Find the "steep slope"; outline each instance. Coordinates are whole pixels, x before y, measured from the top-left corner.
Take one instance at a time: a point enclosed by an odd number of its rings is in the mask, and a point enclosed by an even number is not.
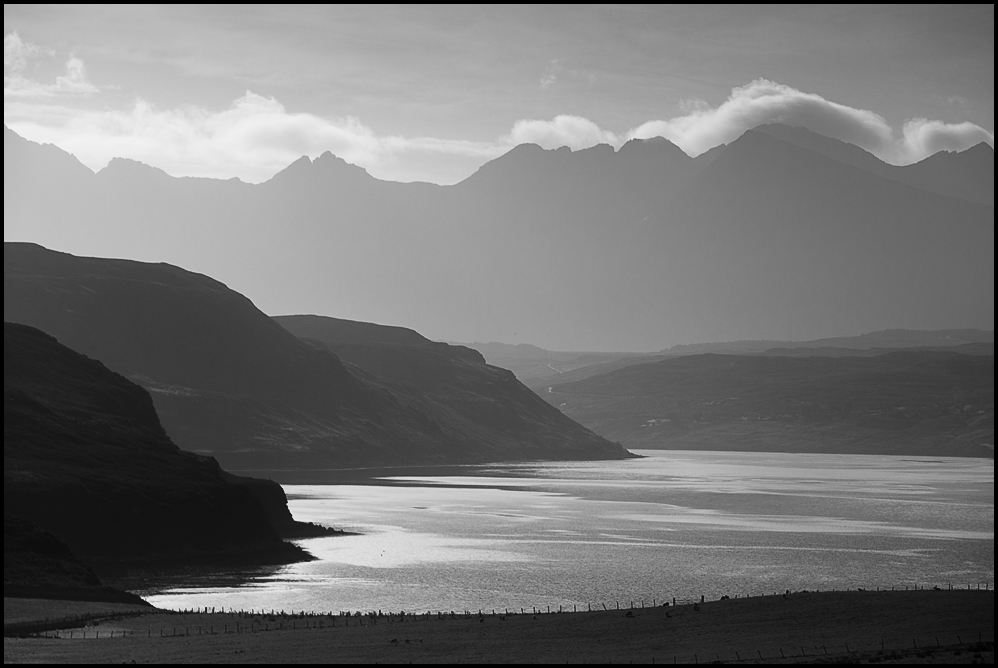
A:
[[[292,472],[365,465],[450,463],[510,459],[574,459],[626,457],[624,450],[565,421],[558,429],[524,433],[522,440],[504,447],[443,412],[417,390],[397,391],[369,377],[350,372],[334,354],[301,341],[255,307],[248,299],[210,278],[168,265],[77,257],[28,244],[4,244],[4,318],[38,327],[149,389],[166,431],[182,448],[215,456],[227,470],[267,471],[276,479],[302,479]]]
[[[681,449],[737,450],[994,457],[994,356],[954,352],[906,351],[873,356],[827,357],[747,356],[707,354],[686,356],[632,366],[552,388],[545,397],[579,422],[631,447]]]
[[[288,513],[282,490],[271,482],[237,478],[222,471],[214,459],[182,451],[166,437],[148,392],[92,359],[71,350],[40,330],[18,324],[4,323],[4,514],[27,519],[60,538],[77,554],[92,559],[174,563],[208,558],[280,563],[307,557],[299,548],[283,542],[269,517]],[[264,508],[271,500],[283,508]]]
[[[577,447],[598,457],[604,442],[542,400],[516,379],[510,371],[486,364],[481,354],[471,348],[431,342],[412,330],[310,315],[274,317],[276,321],[293,334],[333,352],[342,360],[355,365],[404,392],[414,390],[426,400],[426,406],[443,422],[460,425],[461,430],[509,457],[525,458],[538,443],[554,449],[569,434],[578,443]]]
[[[28,182],[56,180],[66,192],[83,189],[87,200],[42,195],[28,186],[5,191],[5,239],[34,241],[75,253],[168,262],[216,277],[272,313],[330,313],[360,321],[403,323],[438,340],[528,341],[563,350],[657,350],[678,342],[758,339],[801,340],[889,328],[930,329],[965,327],[993,329],[994,205],[966,199],[993,201],[993,179],[987,180],[988,146],[893,169],[860,149],[824,137],[756,130],[693,160],[665,139],[630,142],[617,151],[606,145],[578,151],[523,145],[488,163],[465,181],[450,187],[383,182],[329,154],[299,160],[264,184],[173,178],[144,165],[116,159],[97,175],[35,171],[30,160],[5,160],[5,170],[21,170]],[[22,140],[25,152],[44,148]],[[945,195],[925,189],[935,182]]]

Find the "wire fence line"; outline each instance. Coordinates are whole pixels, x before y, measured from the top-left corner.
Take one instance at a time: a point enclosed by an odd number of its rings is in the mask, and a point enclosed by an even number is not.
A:
[[[495,617],[499,618],[585,612],[628,611],[650,607],[665,607],[693,605],[695,609],[709,600],[725,600],[781,596],[785,598],[795,594],[822,592],[814,590],[760,592],[709,599],[705,596],[641,599],[568,605],[564,604],[513,608],[495,608],[472,610],[385,611],[381,610],[355,611],[295,611],[255,609],[248,610],[220,607],[201,607],[177,610],[153,609],[147,612],[93,613],[49,619],[4,624],[4,637],[44,637],[70,639],[97,639],[153,637],[164,638],[318,629],[425,621]],[[993,591],[993,584],[989,582],[960,585],[900,585],[842,590],[827,589],[823,592],[866,591]],[[182,624],[140,630],[117,628],[98,628],[100,623],[150,615],[182,616]],[[219,618],[217,623],[212,622],[196,624],[187,623],[187,615],[196,616],[212,615]],[[929,640],[913,638],[914,647],[930,647]],[[967,631],[967,639],[977,635],[977,642],[982,642],[982,630]],[[888,647],[881,638],[881,651],[900,648],[896,643]],[[817,646],[802,651],[818,652]],[[845,647],[847,653],[861,650]],[[740,661],[744,658],[736,652],[735,660]],[[941,641],[933,635],[937,647]],[[964,644],[963,638],[957,638],[958,644]],[[91,622],[97,622],[93,627],[85,626]],[[828,653],[822,644],[821,652]],[[775,654],[768,658],[781,658]]]

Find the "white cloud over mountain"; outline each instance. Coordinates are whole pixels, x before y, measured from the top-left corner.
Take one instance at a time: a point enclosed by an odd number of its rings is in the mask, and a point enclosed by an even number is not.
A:
[[[803,127],[859,146],[893,164],[909,164],[940,150],[963,150],[983,140],[993,145],[994,133],[969,122],[954,124],[918,118],[908,120],[898,136],[884,118],[873,111],[854,108],[762,78],[733,89],[728,98],[714,108],[701,99],[680,103],[681,115],[664,120],[651,120],[622,133],[604,129],[590,119],[576,115],[558,115],[551,119],[519,119],[507,133],[490,142],[382,135],[355,117],[333,118],[287,110],[278,100],[248,91],[224,110],[208,110],[194,105],[162,110],[139,98],[129,109],[81,108],[72,104],[72,97],[101,92],[88,80],[83,60],[70,55],[65,64],[66,71],[51,83],[36,82],[24,76],[30,60],[42,53],[40,47],[23,41],[16,32],[4,36],[5,124],[27,138],[60,146],[94,169],[102,168],[112,157],[126,157],[144,162],[179,176],[239,177],[250,182],[264,181],[302,155],[316,156],[327,150],[384,178],[417,179],[419,170],[405,165],[439,156],[464,157],[450,183],[468,175],[471,162],[484,162],[521,143],[535,143],[547,148],[566,146],[576,150],[603,143],[618,147],[630,138],[665,137],[693,156],[735,139],[746,130],[763,123],[781,123]]]
[[[628,137],[646,138],[660,135],[669,139],[694,156],[720,144],[734,140],[746,130],[761,124],[774,123],[805,127],[815,132],[859,146],[888,162],[901,165],[919,161],[939,150],[963,150],[984,140],[993,146],[994,134],[970,123],[951,124],[923,119],[909,119],[898,139],[884,117],[872,111],[857,109],[827,100],[818,95],[800,91],[791,87],[763,79],[758,79],[746,85],[733,89],[730,97],[717,107],[698,105],[687,114],[669,120],[649,121],[628,133]]]

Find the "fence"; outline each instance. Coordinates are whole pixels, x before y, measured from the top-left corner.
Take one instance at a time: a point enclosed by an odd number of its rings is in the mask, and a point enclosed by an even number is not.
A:
[[[576,603],[501,609],[496,608],[455,611],[339,611],[317,612],[313,611],[243,610],[208,607],[169,611],[92,614],[8,624],[4,625],[4,637],[18,636],[55,637],[67,639],[166,638],[304,630],[318,630],[345,627],[416,622],[439,621],[462,618],[507,617],[618,610],[633,610],[647,607],[695,605],[706,602],[707,596],[695,597],[670,597],[580,604]],[[877,646],[856,642],[840,646],[808,645],[789,647],[752,648],[736,651],[731,655],[672,657],[673,662],[723,661],[727,662],[760,661],[818,656],[851,656],[864,653],[894,651],[929,652],[963,647],[969,643],[991,643],[993,652],[993,628],[987,638],[983,629],[970,630],[953,638],[939,636],[898,639],[881,638]],[[179,624],[141,630],[86,627],[87,623],[143,616],[167,614],[178,618]],[[969,590],[992,591],[992,583],[969,583],[960,587],[947,583],[941,586],[915,584],[827,591],[874,591]],[[788,596],[792,591],[725,595],[720,599],[756,598],[767,596]],[[188,616],[196,616],[202,623],[204,615],[210,615],[208,623],[189,624]],[[667,658],[649,657],[652,662]]]

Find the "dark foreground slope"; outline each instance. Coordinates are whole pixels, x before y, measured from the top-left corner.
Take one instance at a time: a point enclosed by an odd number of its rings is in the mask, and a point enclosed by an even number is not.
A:
[[[4,318],[38,327],[149,389],[167,434],[182,448],[215,456],[227,470],[270,470],[275,479],[302,479],[288,472],[367,465],[428,464],[523,459],[569,459],[620,458],[628,455],[623,449],[565,420],[546,431],[528,427],[514,447],[505,447],[438,406],[415,387],[402,392],[378,382],[374,377],[350,372],[334,354],[300,340],[259,310],[246,298],[213,279],[169,265],[77,257],[29,244],[4,244]]]
[[[579,422],[630,447],[648,448],[932,455],[994,457],[994,356],[933,351],[905,351],[866,357],[817,357],[694,355],[632,366],[572,383],[556,385],[543,396]]]
[[[458,426],[463,432],[506,458],[528,458],[537,444],[555,450],[567,434],[581,444],[589,443],[594,456],[598,456],[601,440],[548,404],[517,380],[511,371],[486,364],[484,357],[477,351],[466,347],[430,341],[413,330],[311,315],[275,316],[276,321],[295,335],[333,352],[342,360],[359,367],[400,392],[416,392],[440,421]]]
[[[42,331],[18,324],[4,323],[4,513],[26,519],[66,542],[75,554],[104,562],[131,561],[164,563],[225,559],[278,563],[308,558],[301,549],[283,542],[271,518],[288,514],[283,493],[275,483],[238,478],[222,471],[214,459],[180,450],[166,437],[148,392],[97,362],[66,347]],[[5,553],[5,582],[7,578],[7,557]]]
[[[147,605],[139,596],[105,586],[91,567],[82,562],[63,541],[29,521],[4,514],[4,598],[23,598],[105,602]],[[5,632],[7,623],[5,608]]]
[[[129,635],[122,641],[88,641],[51,638],[13,639],[4,642],[4,663],[81,663],[85,662],[226,663],[251,660],[269,663],[315,663],[334,660],[344,663],[405,663],[428,664],[507,663],[681,664],[730,663],[993,663],[994,650],[994,591],[928,591],[922,590],[801,593],[713,601],[686,605],[604,610],[559,614],[556,606],[549,614],[512,614],[430,615],[384,616],[379,619],[338,617],[296,618],[243,615],[187,615],[182,623],[191,625],[191,636],[169,637],[175,626],[178,636],[185,632],[176,615],[157,613],[126,618],[114,624]],[[195,626],[222,628],[228,623],[229,633],[195,635]],[[240,635],[234,632],[237,621],[244,630]],[[278,628],[279,632],[246,632]]]

